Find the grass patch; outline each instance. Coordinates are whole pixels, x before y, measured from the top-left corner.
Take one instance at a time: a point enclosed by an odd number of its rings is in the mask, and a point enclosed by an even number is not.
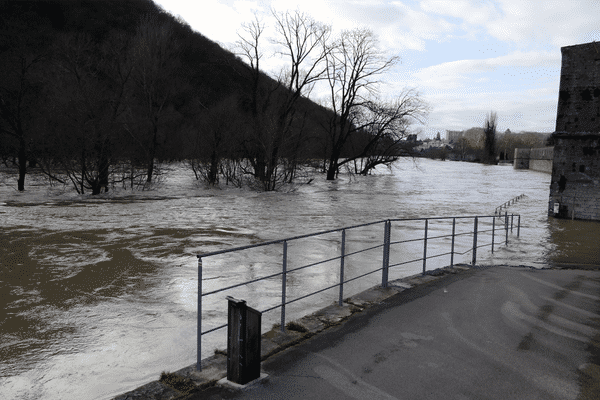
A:
[[[215,348],[214,353],[214,355],[223,355],[227,356],[227,350],[225,349],[219,349]]]
[[[191,379],[182,377],[173,373],[162,371],[160,378],[160,382],[180,392],[185,395],[198,391],[198,388]]]
[[[291,331],[296,331],[301,333],[305,333],[309,330],[302,325],[294,321],[291,321],[286,324],[286,329],[287,329]]]
[[[294,321],[290,321],[285,325],[285,329],[291,331],[297,331],[295,332],[305,333],[309,330],[302,325]],[[276,323],[272,325],[272,330],[279,330],[281,326],[281,324],[280,323]]]

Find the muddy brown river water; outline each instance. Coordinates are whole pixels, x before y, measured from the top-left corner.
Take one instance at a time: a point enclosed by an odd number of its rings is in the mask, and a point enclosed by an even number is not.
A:
[[[106,399],[158,378],[161,371],[172,371],[196,362],[197,259],[196,254],[389,218],[416,218],[446,216],[491,215],[497,206],[521,194],[527,195],[507,210],[521,214],[521,237],[511,237],[509,247],[497,245],[494,254],[484,249],[477,254],[479,263],[542,266],[549,264],[600,264],[600,223],[550,219],[546,216],[550,175],[538,172],[515,170],[511,167],[427,160],[402,160],[391,170],[383,169],[374,175],[328,182],[318,174],[310,185],[299,185],[292,192],[260,193],[243,188],[206,189],[195,182],[192,172],[181,165],[170,165],[164,182],[150,191],[116,191],[96,197],[75,195],[69,188],[49,188],[31,176],[25,193],[18,193],[7,175],[0,177],[0,399]],[[225,257],[206,260],[203,286],[207,291],[236,280],[245,280],[278,269],[280,249],[256,250],[245,262]],[[302,262],[339,251],[338,235],[303,241],[288,251],[292,262]],[[321,284],[339,279],[337,269],[325,265],[288,281],[290,295],[317,290]],[[260,308],[280,299],[280,283],[276,280],[231,293]],[[288,309],[290,320],[331,303],[337,298],[328,292]],[[206,303],[203,323],[207,327],[221,322],[225,308],[224,294]],[[379,227],[349,233],[348,246],[358,248],[380,239]],[[368,253],[347,264],[347,274],[355,274],[382,261],[379,253]],[[224,333],[207,336],[202,355],[208,356],[224,343]],[[421,264],[417,263],[395,269],[390,279],[420,272]],[[345,288],[346,294],[376,285],[380,278],[375,276]],[[278,314],[265,315],[265,329],[278,320]],[[429,243],[431,253],[448,251],[442,244]],[[444,232],[448,227],[431,225],[432,232]],[[422,243],[407,251],[422,252]],[[449,260],[439,259],[437,267],[449,264]],[[469,262],[469,254],[454,262]],[[394,235],[405,231],[399,226]]]

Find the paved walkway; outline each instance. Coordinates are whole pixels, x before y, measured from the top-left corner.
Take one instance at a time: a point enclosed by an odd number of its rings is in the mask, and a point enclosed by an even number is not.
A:
[[[375,306],[353,315],[344,324],[327,330],[270,358],[261,365],[268,378],[241,390],[235,390],[217,386],[192,395],[188,399],[408,399],[600,399],[600,271],[580,270],[535,270],[523,268],[491,267],[449,276],[402,292]]]

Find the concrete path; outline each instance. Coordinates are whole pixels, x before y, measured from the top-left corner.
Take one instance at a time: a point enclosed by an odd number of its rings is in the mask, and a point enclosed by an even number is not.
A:
[[[491,267],[453,275],[404,291],[375,306],[353,315],[343,324],[325,331],[268,359],[261,366],[267,378],[242,390],[235,390],[217,386],[192,395],[189,399],[484,399],[600,399],[600,271],[580,270],[537,270],[507,267]]]

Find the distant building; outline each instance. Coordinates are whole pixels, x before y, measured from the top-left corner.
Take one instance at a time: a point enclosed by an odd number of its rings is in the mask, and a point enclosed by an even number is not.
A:
[[[554,144],[554,152],[549,204],[549,215],[562,218],[571,218],[593,220],[600,220],[600,44],[592,43],[561,47],[562,65],[556,124],[556,130],[552,137]]]
[[[447,132],[446,136],[449,143],[455,143],[459,138],[463,136],[463,131],[453,131],[447,130]]]
[[[429,139],[429,138],[422,141],[415,147],[415,150],[418,151],[422,152],[433,149],[440,149],[442,148],[447,149],[451,149],[451,146],[448,146],[448,142],[447,140],[437,139],[437,137],[434,139]]]

